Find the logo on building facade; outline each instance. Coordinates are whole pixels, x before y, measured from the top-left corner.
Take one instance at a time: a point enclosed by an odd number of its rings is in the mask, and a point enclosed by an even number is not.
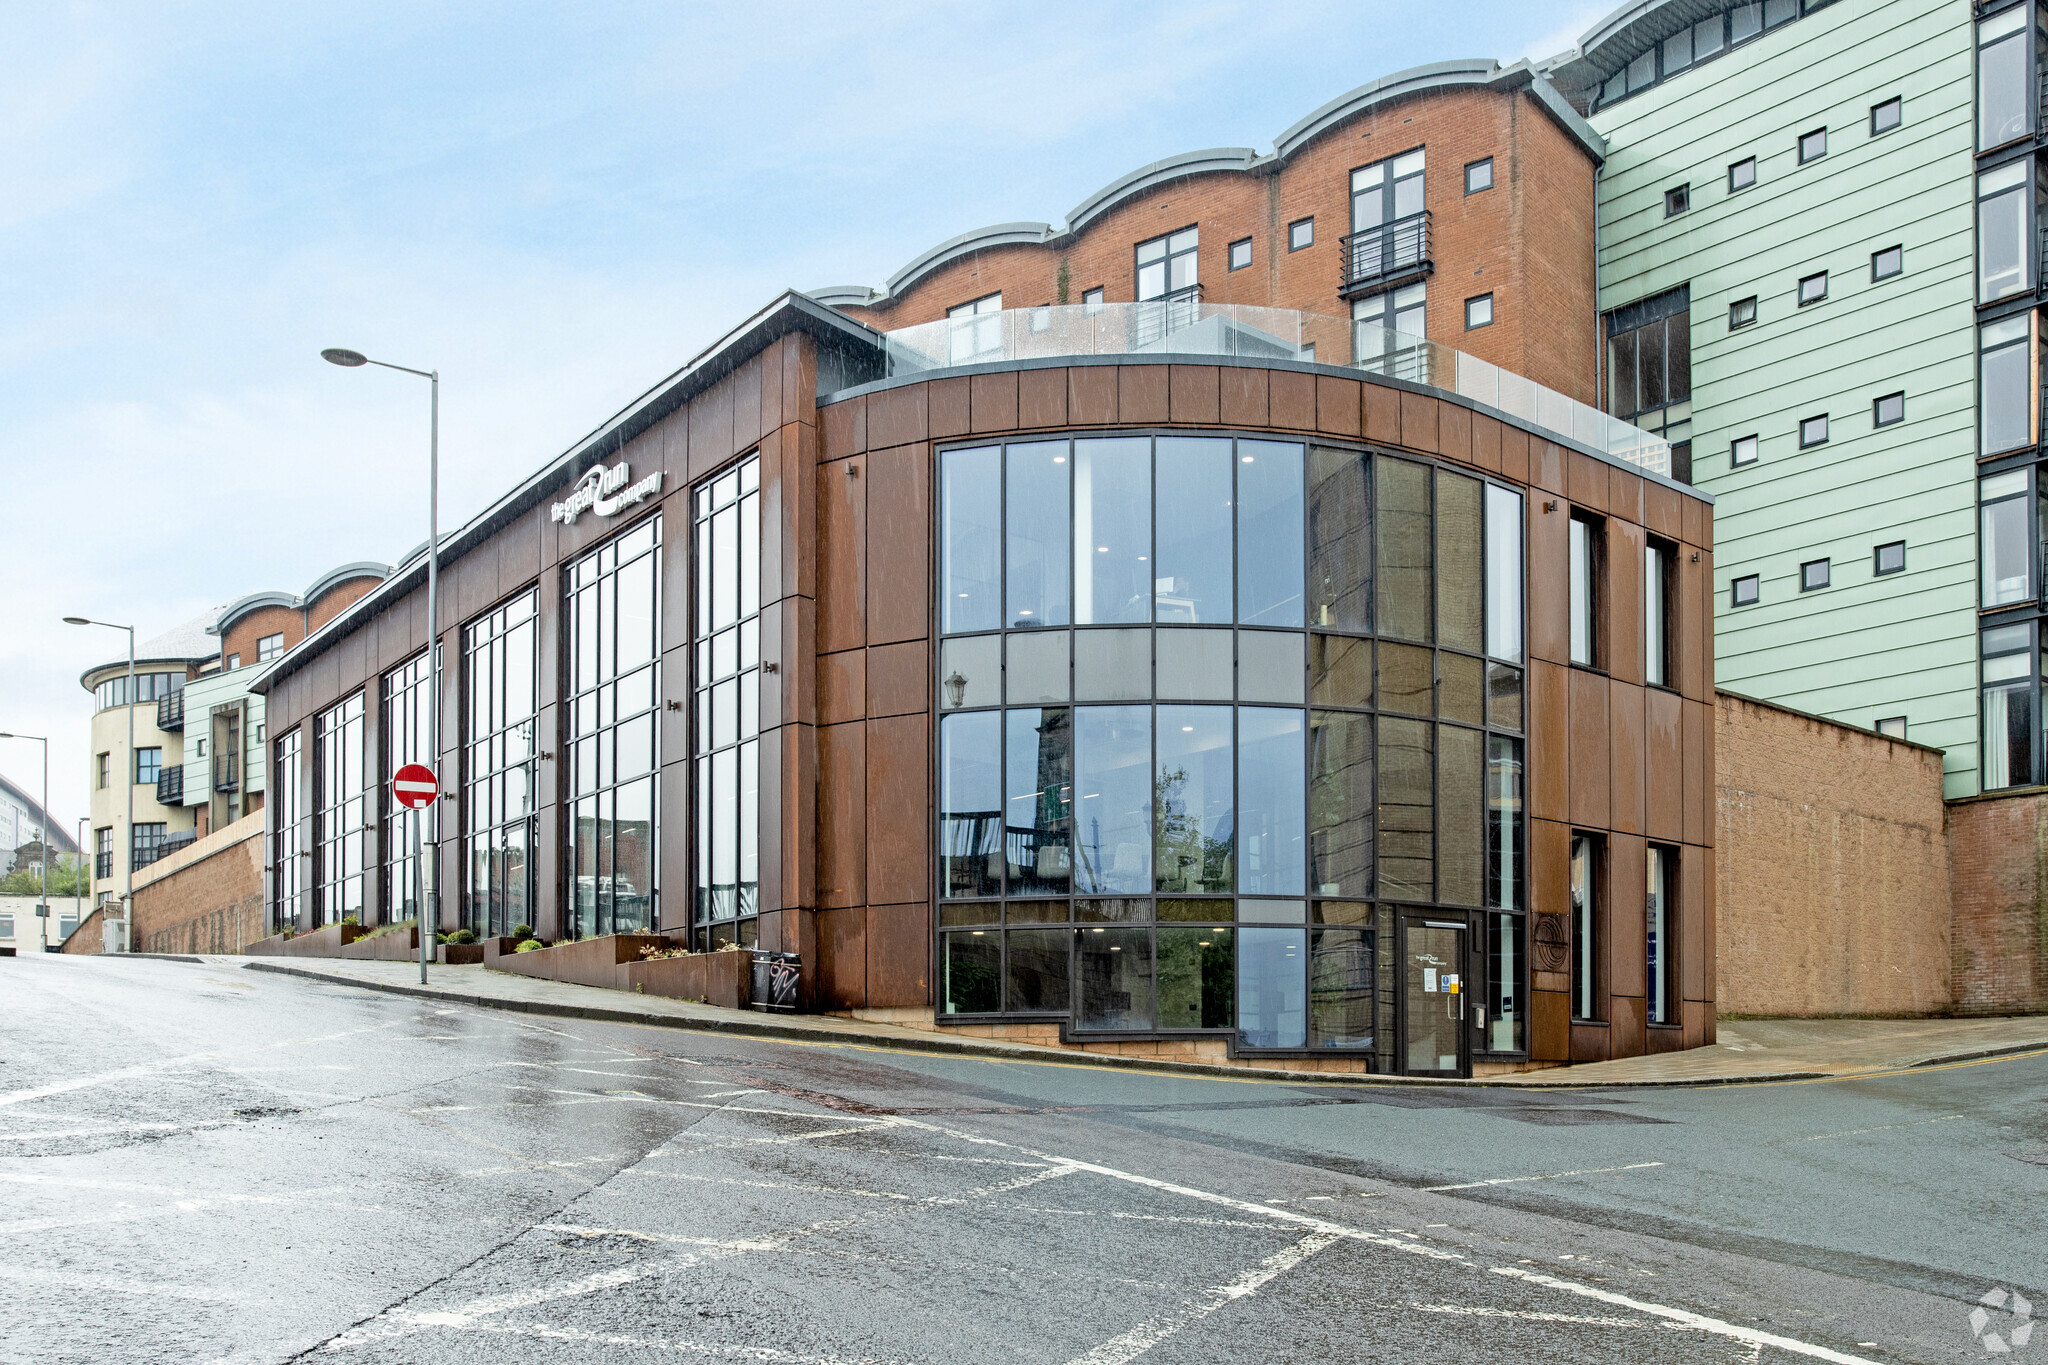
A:
[[[2028,1345],[2032,1332],[2031,1303],[2016,1290],[1994,1288],[1980,1297],[1980,1306],[1971,1312],[1969,1322],[1975,1337],[1986,1354],[2005,1354]],[[2001,1321],[1988,1310],[2004,1310]],[[2004,1327],[2003,1333],[1993,1327]]]
[[[551,506],[550,521],[571,525],[585,510],[607,517],[660,491],[664,471],[658,470],[628,486],[628,464],[623,461],[613,466],[593,465],[580,479],[565,499]]]

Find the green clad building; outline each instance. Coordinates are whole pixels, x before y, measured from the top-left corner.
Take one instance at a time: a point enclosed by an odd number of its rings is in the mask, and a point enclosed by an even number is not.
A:
[[[2037,397],[2039,39],[2033,0],[1975,9],[1961,0],[1643,0],[1612,15],[1549,71],[1608,141],[1598,189],[1597,263],[1604,336],[1602,389],[1609,411],[1672,439],[1692,482],[1715,496],[1716,683],[1724,689],[1943,748],[1950,798],[2043,781],[2039,694],[2040,566],[2033,469],[2040,439]]]

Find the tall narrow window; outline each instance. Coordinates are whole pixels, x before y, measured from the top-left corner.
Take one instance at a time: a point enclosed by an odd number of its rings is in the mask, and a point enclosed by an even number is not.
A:
[[[1426,336],[1427,285],[1416,283],[1352,301],[1354,351],[1359,365],[1373,372],[1426,383],[1429,377],[1429,349],[1421,343]]]
[[[1570,662],[1588,667],[1599,666],[1599,528],[1588,519],[1574,515],[1570,520],[1568,553],[1569,563]]]
[[[1979,304],[1988,303],[2032,287],[2029,223],[2029,208],[2033,192],[2030,158],[2012,161],[1979,175],[1977,184],[1978,208]]]
[[[384,676],[382,682],[383,798],[386,808],[382,824],[383,895],[381,908],[386,922],[416,919],[420,908],[420,862],[414,853],[417,838],[424,832],[425,811],[414,811],[391,799],[389,783],[398,769],[413,762],[435,767],[428,746],[428,654],[424,651]]]
[[[759,459],[752,454],[738,465],[699,486],[693,495],[697,584],[694,632],[696,721],[696,873],[695,920],[703,946],[756,943],[759,890],[759,618],[761,577]]]
[[[465,925],[483,936],[509,936],[517,925],[534,925],[534,850],[537,791],[535,722],[538,680],[537,617],[538,591],[528,590],[470,624],[464,631],[467,718],[462,811],[466,857],[464,867]]]
[[[360,693],[316,715],[314,733],[314,826],[316,895],[314,928],[337,924],[350,917],[360,922],[363,906],[363,877],[365,810],[363,733],[364,699]]]
[[[1373,281],[1420,270],[1429,257],[1425,203],[1425,150],[1421,148],[1354,170],[1351,175],[1351,233],[1345,240],[1346,284],[1368,285]]]
[[[1985,20],[1977,25],[1978,109],[1977,150],[1989,150],[2026,135],[2030,131],[2035,101],[2029,71],[2028,19],[2033,6],[2022,3]]]
[[[1002,294],[998,292],[950,308],[947,315],[953,324],[950,339],[950,359],[952,364],[964,364],[1000,356],[1003,350]]]
[[[1980,454],[1989,455],[2033,444],[2035,383],[2029,345],[2030,313],[1986,324],[1980,328]]]
[[[305,853],[301,783],[301,731],[296,728],[274,741],[274,760],[267,801],[270,812],[272,891],[270,930],[274,933],[299,922],[305,888]],[[95,874],[103,878],[111,873],[103,869]]]
[[[102,880],[113,877],[113,829],[109,827],[99,827],[94,830],[94,845],[95,851],[94,878]]]
[[[1982,761],[1983,787],[1988,790],[2031,784],[2036,780],[2035,748],[2037,701],[2034,624],[2025,622],[1982,632]]]
[[[1572,923],[1571,968],[1572,1014],[1573,1018],[1589,1020],[1597,1018],[1596,982],[1598,958],[1598,918],[1595,900],[1597,848],[1594,837],[1579,834],[1572,839],[1569,868]]]
[[[657,514],[567,566],[565,575],[568,688],[564,729],[569,749],[569,862],[572,879],[569,912],[574,932],[583,935],[644,931],[662,927],[658,893],[659,736],[662,516]],[[756,621],[712,640],[710,673],[718,679],[753,667],[759,652]],[[752,732],[754,691],[743,686],[741,728]]]
[[[1670,686],[1669,606],[1670,602],[1672,551],[1665,543],[1651,542],[1644,549],[1643,618],[1644,669],[1646,684]]]
[[[1980,480],[1980,550],[1982,566],[1982,606],[1986,609],[2028,601],[2034,597],[2033,575],[2034,555],[2030,526],[2029,472],[2023,468]]]
[[[1486,487],[1486,603],[1486,652],[1494,658],[1513,663],[1521,662],[1523,647],[1522,564],[1522,496],[1511,490],[1491,483]]]
[[[1649,1024],[1667,1025],[1679,1022],[1676,995],[1676,939],[1677,917],[1674,894],[1678,861],[1677,850],[1654,844],[1647,848],[1646,926],[1646,1019]]]
[[[1609,313],[1607,320],[1609,367],[1608,408],[1611,414],[1676,443],[1689,443],[1691,434],[1689,286],[1683,285]]]

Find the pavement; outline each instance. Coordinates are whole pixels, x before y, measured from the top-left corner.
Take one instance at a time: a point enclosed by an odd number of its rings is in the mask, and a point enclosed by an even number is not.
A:
[[[1226,1361],[1936,1362],[1984,1357],[1992,1331],[2017,1343],[2018,1298],[2048,1304],[2048,1254],[2037,1214],[2048,1194],[2048,1056],[2035,1052],[1796,1081],[1543,1090],[1377,1084],[1104,1067],[1091,1058],[910,1050],[849,1031],[783,1037],[474,1005],[223,963],[41,955],[0,964],[0,1361],[728,1361],[775,1365],[1157,1365]]]
[[[1460,1081],[1433,1078],[1349,1077],[1263,1066],[1257,1072],[1330,1084],[1356,1083],[1506,1087],[1532,1089],[1695,1085],[1808,1079],[1880,1072],[2048,1048],[2048,1015],[1965,1019],[1787,1019],[1723,1021],[1716,1045],[1693,1050]],[[825,1015],[779,1015],[729,1009],[492,971],[482,966],[433,967],[423,988],[414,962],[208,957],[205,962],[306,976],[393,993],[552,1016],[710,1030],[819,1042],[859,1041],[875,1046],[995,1058],[1048,1059],[1171,1073],[1236,1077],[1248,1069],[1096,1054]]]

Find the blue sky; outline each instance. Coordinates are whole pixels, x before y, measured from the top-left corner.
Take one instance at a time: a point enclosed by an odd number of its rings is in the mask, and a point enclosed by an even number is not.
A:
[[[1402,67],[1454,57],[1544,57],[1571,45],[1608,7],[1561,0],[1458,3],[679,5],[34,6],[12,0],[0,17],[0,447],[8,527],[0,557],[0,730],[52,734],[52,807],[64,822],[85,812],[90,701],[76,677],[120,648],[118,636],[59,625],[67,613],[136,623],[145,637],[253,590],[299,591],[336,563],[393,559],[423,539],[425,386],[398,374],[334,369],[316,355],[334,344],[443,373],[443,525],[457,524],[783,288],[878,282],[933,242],[993,221],[1053,220],[1108,181],[1154,158],[1210,145],[1258,147],[1326,99]],[[41,778],[36,746],[0,740],[0,768],[32,792]]]

